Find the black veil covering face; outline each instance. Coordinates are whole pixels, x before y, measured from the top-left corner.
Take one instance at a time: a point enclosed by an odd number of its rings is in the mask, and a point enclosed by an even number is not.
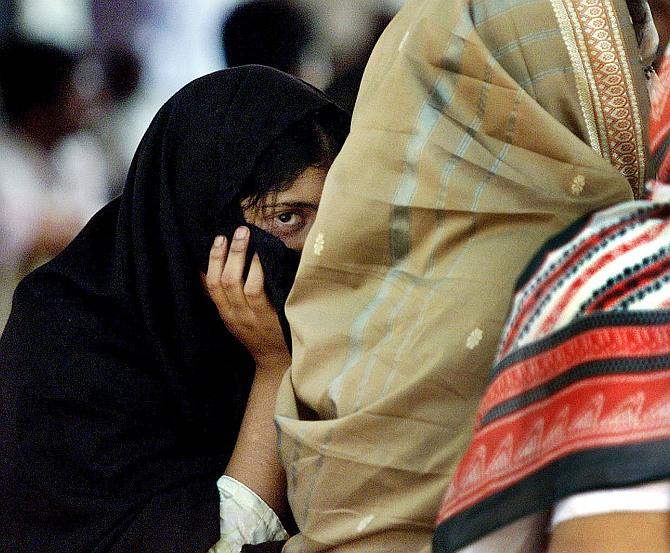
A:
[[[216,484],[233,450],[255,366],[247,352],[226,330],[201,286],[199,271],[204,270],[213,237],[240,222],[239,191],[261,153],[292,124],[317,109],[338,109],[318,91],[294,78],[261,66],[247,66],[211,74],[184,87],[159,111],[138,149],[122,196],[101,210],[62,255],[24,279],[15,296],[13,311],[0,344],[0,550],[18,552],[204,552],[219,539],[218,495]],[[252,243],[258,248],[272,301],[281,307],[294,273],[277,274],[292,254],[277,240],[259,231]]]

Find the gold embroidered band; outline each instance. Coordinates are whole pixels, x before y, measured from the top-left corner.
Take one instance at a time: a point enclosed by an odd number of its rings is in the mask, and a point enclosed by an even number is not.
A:
[[[578,94],[587,128],[591,147],[616,167],[630,182],[635,198],[639,196],[645,173],[644,139],[630,65],[625,51],[623,39],[616,12],[610,0],[552,0],[552,5],[561,29],[563,40],[569,53],[574,72]]]

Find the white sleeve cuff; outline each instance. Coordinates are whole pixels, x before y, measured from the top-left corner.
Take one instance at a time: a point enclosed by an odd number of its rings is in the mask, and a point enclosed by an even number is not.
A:
[[[670,512],[670,480],[666,480],[633,487],[588,492],[574,495],[556,503],[554,507],[551,519],[551,530],[560,523],[571,519],[618,512]]]
[[[288,539],[288,535],[276,514],[256,493],[240,482],[230,477],[224,475],[217,482],[220,499],[220,518],[221,540],[211,548],[209,553],[239,553],[244,544],[257,544]]]

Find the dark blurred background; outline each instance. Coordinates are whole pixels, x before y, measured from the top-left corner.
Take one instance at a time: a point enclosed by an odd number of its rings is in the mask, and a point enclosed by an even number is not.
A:
[[[404,0],[0,0],[0,332],[9,313],[12,292],[22,275],[60,251],[102,205],[120,193],[133,154],[154,113],[176,90],[196,77],[224,67],[249,63],[260,63],[277,67],[328,91],[345,107],[352,110],[364,66],[379,35]]]

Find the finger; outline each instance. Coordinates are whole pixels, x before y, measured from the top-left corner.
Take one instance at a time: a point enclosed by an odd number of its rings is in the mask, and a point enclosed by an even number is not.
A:
[[[245,227],[239,227],[235,232],[220,279],[224,293],[226,294],[228,301],[233,307],[238,308],[247,306],[246,298],[244,296],[242,281],[245,261],[249,238],[249,229]]]
[[[205,282],[210,295],[216,303],[219,296],[224,296],[223,299],[225,299],[221,285],[221,276],[226,259],[226,249],[227,239],[223,236],[217,236],[215,239],[209,255],[208,266]]]
[[[254,254],[246,281],[244,287],[244,293],[250,306],[254,308],[264,307],[270,304],[265,293],[264,282],[264,275],[261,263],[258,254]]]

